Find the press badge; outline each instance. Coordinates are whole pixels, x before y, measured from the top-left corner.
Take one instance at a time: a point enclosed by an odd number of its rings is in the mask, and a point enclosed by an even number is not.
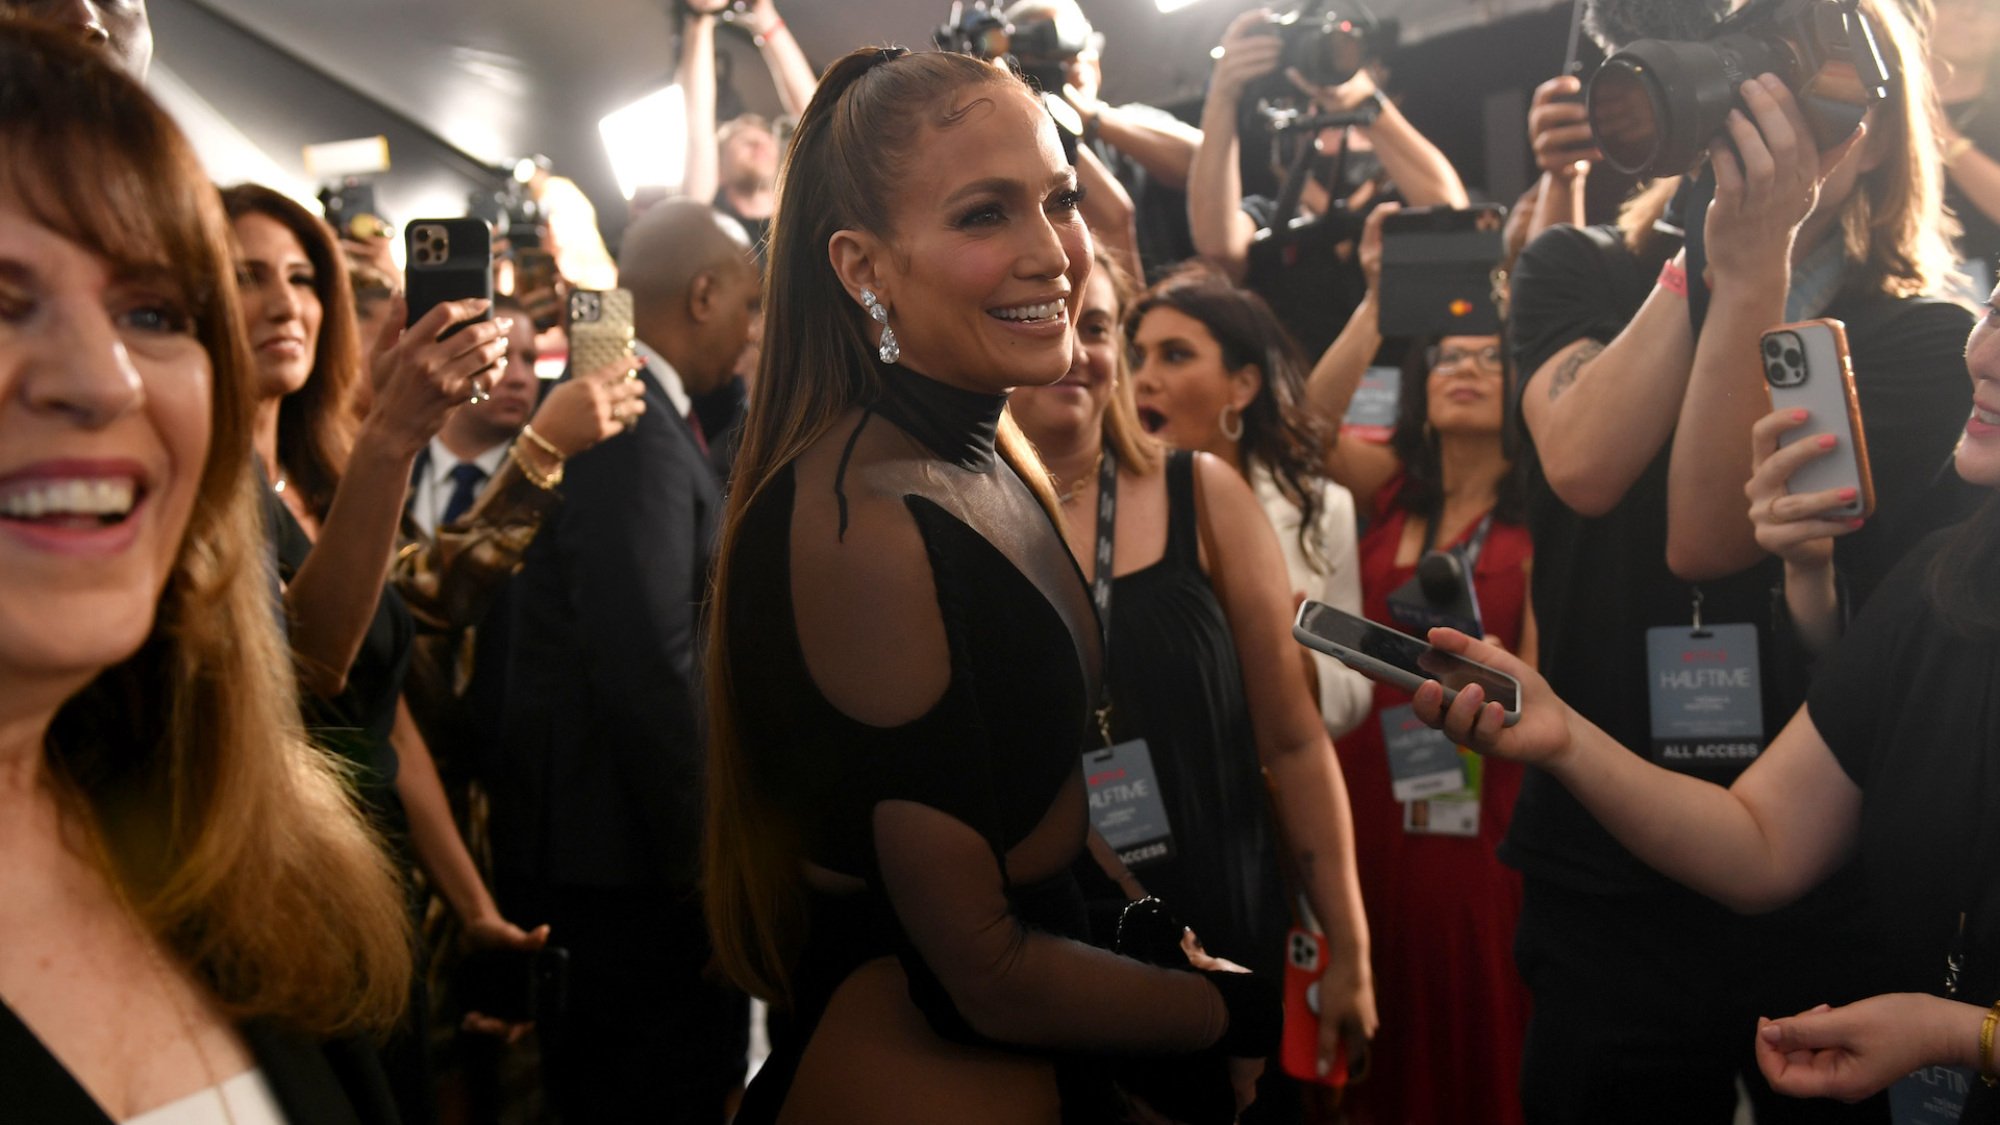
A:
[[[1433,835],[1473,838],[1479,835],[1483,773],[1483,763],[1476,753],[1458,748],[1466,781],[1464,788],[1404,803],[1404,831],[1413,835]]]
[[[1391,777],[1394,799],[1407,802],[1466,788],[1467,781],[1458,748],[1449,737],[1419,720],[1410,705],[1382,709],[1379,719]]]
[[[1706,627],[1656,627],[1647,630],[1648,667],[1653,759],[1659,765],[1685,772],[1725,771],[1745,766],[1761,753],[1764,735],[1758,642],[1753,624],[1726,624]]]
[[[1083,761],[1092,825],[1126,865],[1135,868],[1173,856],[1174,852],[1170,826],[1147,743],[1139,738],[1083,754]]]
[[[1893,1125],[1956,1125],[1961,1119],[1975,1076],[1970,1069],[1947,1066],[1929,1066],[1912,1073],[1891,1086],[1888,1093]]]

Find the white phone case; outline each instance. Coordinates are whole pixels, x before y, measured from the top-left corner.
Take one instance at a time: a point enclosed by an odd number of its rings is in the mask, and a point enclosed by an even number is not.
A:
[[[1830,433],[1836,437],[1836,447],[1807,464],[1788,481],[1787,491],[1795,494],[1842,488],[1855,488],[1858,499],[1830,515],[1864,518],[1873,513],[1875,500],[1865,440],[1843,327],[1838,320],[1822,319],[1778,326],[1762,335],[1760,357],[1765,367],[1765,379],[1773,410],[1802,408],[1809,412],[1805,424],[1780,436],[1779,448]]]

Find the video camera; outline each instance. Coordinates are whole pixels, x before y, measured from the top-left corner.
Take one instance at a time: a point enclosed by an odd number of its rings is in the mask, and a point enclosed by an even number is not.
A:
[[[1065,28],[1062,22],[1048,17],[1015,23],[1005,18],[1000,0],[975,0],[969,7],[961,0],[954,0],[948,20],[933,33],[938,48],[990,61],[1006,60],[1047,95],[1060,96],[1066,83],[1065,66],[1092,46],[1089,35],[1075,37],[1075,28]]]
[[[1590,82],[1586,98],[1593,136],[1610,164],[1623,172],[1648,176],[1677,174],[1693,167],[1711,139],[1723,131],[1729,111],[1742,105],[1738,91],[1742,83],[1766,72],[1776,74],[1794,94],[1822,152],[1852,136],[1870,106],[1886,98],[1894,78],[1857,0],[1754,0],[1719,23],[1706,39],[1690,42],[1659,39],[1637,40],[1605,61]]]

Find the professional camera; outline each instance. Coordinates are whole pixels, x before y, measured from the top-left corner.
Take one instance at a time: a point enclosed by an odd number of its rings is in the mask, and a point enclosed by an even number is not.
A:
[[[393,237],[393,226],[384,219],[377,204],[373,185],[358,177],[348,176],[322,188],[318,195],[327,223],[335,229],[341,237],[362,240]]]
[[[1766,72],[1776,74],[1794,94],[1822,152],[1852,136],[1870,106],[1886,97],[1893,78],[1857,0],[1752,0],[1701,41],[1638,40],[1607,59],[1591,81],[1586,97],[1592,133],[1609,163],[1622,172],[1651,176],[1677,174],[1693,168],[1711,139],[1723,131],[1729,111],[1742,105],[1738,91],[1742,83]]]
[[[1286,75],[1292,69],[1315,86],[1332,87],[1346,83],[1395,43],[1399,28],[1397,22],[1377,20],[1363,8],[1360,16],[1343,15],[1324,5],[1324,0],[1308,0],[1299,9],[1272,16],[1264,31],[1282,40],[1278,70],[1246,91],[1251,99],[1290,100],[1300,96]]]
[[[476,189],[468,194],[467,215],[485,220],[497,234],[508,238],[512,250],[539,249],[542,242],[542,229],[546,221],[540,202],[530,193],[529,185],[538,171],[547,171],[552,167],[547,156],[536,155],[522,158],[510,168],[495,169],[494,187],[485,189]]]
[[[985,60],[1007,60],[1045,94],[1060,96],[1066,83],[1065,66],[1090,47],[1088,36],[1075,38],[1073,29],[1066,29],[1060,21],[1045,18],[1013,23],[1005,18],[1000,0],[975,0],[970,6],[955,0],[948,20],[934,32],[934,41],[943,50],[970,55]]]

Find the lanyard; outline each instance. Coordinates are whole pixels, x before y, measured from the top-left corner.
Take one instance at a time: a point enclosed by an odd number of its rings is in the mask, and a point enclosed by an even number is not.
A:
[[[1100,732],[1107,747],[1113,744],[1110,732],[1111,701],[1110,696],[1109,665],[1111,646],[1111,616],[1117,494],[1117,455],[1115,447],[1108,443],[1103,446],[1099,469],[1097,531],[1095,544],[1092,598],[1098,615],[1102,636],[1100,660],[1100,689],[1096,715]]]
[[[1481,519],[1470,538],[1454,551],[1460,556],[1465,571],[1469,574],[1473,571],[1488,536],[1493,518],[1490,508]],[[1439,519],[1435,517],[1426,521],[1425,532],[1420,554],[1427,553],[1433,549],[1437,537]]]

